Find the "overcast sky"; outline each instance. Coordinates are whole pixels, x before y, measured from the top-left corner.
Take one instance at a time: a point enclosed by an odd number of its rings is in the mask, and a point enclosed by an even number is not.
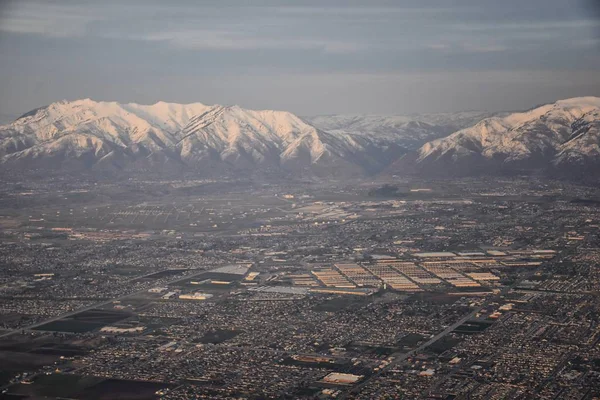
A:
[[[0,0],[0,118],[12,117],[57,100],[84,98],[144,103],[163,101],[237,104],[249,108],[285,109],[301,115],[341,113],[368,113],[391,114],[469,110],[516,110],[562,98],[600,94],[600,22],[595,0],[494,0],[300,1],[278,0],[216,1],[38,0]]]

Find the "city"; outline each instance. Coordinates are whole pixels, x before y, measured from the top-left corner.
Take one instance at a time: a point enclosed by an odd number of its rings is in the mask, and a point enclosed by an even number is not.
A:
[[[3,398],[176,398],[344,398],[502,399],[506,398],[591,399],[600,396],[600,336],[598,291],[600,287],[598,189],[559,181],[508,178],[499,180],[409,181],[398,183],[263,185],[252,187],[253,197],[241,196],[240,185],[192,181],[175,183],[132,181],[123,186],[92,185],[75,181],[37,183],[3,182],[0,256],[4,267],[0,288],[0,349]],[[397,185],[391,196],[384,189]]]
[[[600,400],[600,0],[0,0],[0,400]]]

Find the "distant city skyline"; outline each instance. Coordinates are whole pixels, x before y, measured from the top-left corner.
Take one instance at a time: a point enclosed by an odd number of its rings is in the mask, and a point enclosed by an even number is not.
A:
[[[77,1],[21,1],[4,1],[0,6],[0,120],[3,124],[20,114],[55,101],[80,98],[149,104],[160,100],[179,103],[236,104],[246,108],[287,110],[300,115],[369,113],[374,114],[399,114],[472,110],[517,110],[568,97],[600,95],[600,23],[594,1],[535,0],[479,1],[465,0],[343,1],[319,1],[287,2],[282,0],[232,1]]]

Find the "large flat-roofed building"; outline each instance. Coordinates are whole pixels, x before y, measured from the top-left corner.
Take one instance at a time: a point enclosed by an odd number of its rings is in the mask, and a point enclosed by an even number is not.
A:
[[[473,272],[471,273],[466,273],[467,276],[477,281],[499,281],[500,277],[488,272]]]
[[[147,328],[143,326],[127,328],[124,328],[112,326],[106,326],[102,328],[101,327],[100,332],[106,333],[121,334],[136,333],[140,333],[142,332]]]
[[[393,268],[389,265],[385,264],[377,264],[366,267],[369,271],[380,278],[385,284],[390,286],[393,289],[403,291],[421,291],[418,285],[417,285],[405,276]]]
[[[393,268],[406,276],[418,284],[429,285],[437,285],[443,282],[429,273],[422,268],[411,262],[401,262],[399,263],[392,264]]]
[[[421,253],[415,253],[414,256],[420,258],[453,258],[457,256],[455,253],[447,252],[425,252]]]
[[[215,273],[221,273],[237,275],[246,275],[251,266],[251,264],[236,264],[232,265],[229,265],[210,270],[210,272]]]
[[[333,372],[323,378],[322,382],[337,384],[345,385],[349,385],[357,382],[365,376],[361,375],[357,375],[342,373]]]
[[[310,271],[314,276],[326,286],[342,288],[352,288],[356,287],[353,283],[349,281],[346,277],[336,270],[329,268],[323,268],[321,269],[317,269]]]
[[[214,297],[212,296],[214,295],[206,293],[197,292],[193,293],[185,294],[179,296],[179,299],[188,300],[204,300]]]
[[[379,287],[382,283],[380,279],[375,276],[367,270],[357,264],[353,263],[338,263],[333,265],[346,277],[353,282],[358,286],[362,286]]]
[[[305,295],[308,293],[308,289],[304,287],[282,286],[262,286],[258,287],[248,289],[253,292],[274,293],[295,295]]]

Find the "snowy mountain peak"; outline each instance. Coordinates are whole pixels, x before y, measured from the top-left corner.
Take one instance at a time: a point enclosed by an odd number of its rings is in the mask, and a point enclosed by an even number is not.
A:
[[[600,119],[600,97],[578,97],[540,106],[530,110],[501,117],[486,118],[473,126],[459,131],[447,137],[432,141],[423,145],[419,151],[417,161],[423,169],[436,170],[443,164],[444,169],[456,169],[463,173],[470,173],[475,169],[549,169],[558,166],[568,168],[574,165],[597,164],[599,160],[596,156],[600,139],[597,130]]]
[[[355,172],[363,168],[351,159],[352,154],[361,151],[359,143],[341,135],[328,135],[289,112],[268,110],[253,111],[236,106],[208,106],[200,103],[184,104],[160,102],[150,105],[131,103],[123,104],[82,99],[73,101],[60,101],[27,113],[11,124],[0,127],[0,163],[10,166],[57,168],[74,163],[89,168],[152,168],[156,165],[168,165],[180,168],[241,169],[248,171],[259,169],[284,169],[288,168],[306,170],[319,169],[326,163],[346,166]]]
[[[177,104],[160,101],[150,105],[97,101],[86,99],[58,102],[30,111],[8,125],[0,126],[0,164],[5,171],[15,169],[72,170],[167,171],[192,171],[199,174],[221,175],[258,174],[340,176],[358,176],[399,167],[403,172],[408,162],[422,170],[471,172],[475,170],[506,169],[566,169],[600,164],[600,99],[594,96],[562,100],[511,114],[495,114],[480,112],[386,116],[368,115],[300,117],[286,111],[250,110],[234,105]]]

